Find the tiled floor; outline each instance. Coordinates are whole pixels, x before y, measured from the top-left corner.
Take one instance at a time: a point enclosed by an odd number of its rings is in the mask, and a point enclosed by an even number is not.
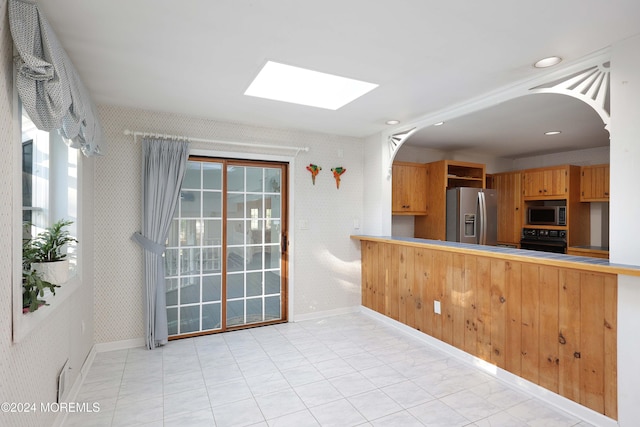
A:
[[[487,426],[584,426],[588,424],[509,387],[488,375],[364,314],[357,313],[332,317],[320,320],[291,323],[171,342],[158,350],[132,349],[98,354],[77,397],[76,402],[99,402],[100,412],[70,414],[64,426],[290,426],[294,427],[317,426]]]

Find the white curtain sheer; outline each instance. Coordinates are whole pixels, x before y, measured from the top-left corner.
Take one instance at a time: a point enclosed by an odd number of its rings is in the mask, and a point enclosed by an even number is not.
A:
[[[15,59],[16,67],[16,85],[24,108],[38,129],[50,132],[58,130],[71,147],[81,149],[86,156],[104,154],[106,145],[96,109],[76,70],[46,19],[39,9],[35,1],[25,0],[9,0],[8,5],[10,30],[18,54]]]
[[[143,191],[142,198],[143,208],[142,231],[133,234],[132,239],[142,246],[144,255],[145,340],[148,350],[168,342],[168,329],[166,311],[165,265],[163,257],[167,236],[180,195],[180,191],[186,168],[188,157],[189,145],[188,141],[180,141],[163,139],[143,138]]]

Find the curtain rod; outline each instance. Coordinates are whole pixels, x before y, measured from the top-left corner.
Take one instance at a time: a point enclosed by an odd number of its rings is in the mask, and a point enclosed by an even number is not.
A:
[[[124,135],[133,135],[135,143],[138,137],[153,137],[163,139],[178,139],[187,140],[195,142],[213,143],[227,145],[244,146],[251,147],[268,148],[290,150],[296,150],[296,155],[301,151],[307,152],[311,149],[308,147],[300,147],[292,146],[274,145],[245,142],[228,141],[197,138],[193,138],[185,136],[181,136],[136,131],[124,129]]]

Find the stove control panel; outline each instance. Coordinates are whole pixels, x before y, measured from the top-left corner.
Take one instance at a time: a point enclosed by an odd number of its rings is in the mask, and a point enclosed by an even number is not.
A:
[[[566,241],[566,230],[535,229],[529,228],[524,228],[522,231],[522,238],[529,240],[545,240]]]

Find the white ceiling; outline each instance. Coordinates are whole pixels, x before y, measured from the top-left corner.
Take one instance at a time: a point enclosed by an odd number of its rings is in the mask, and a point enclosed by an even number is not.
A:
[[[530,65],[544,56],[558,55],[570,62],[610,46],[614,42],[640,33],[640,2],[636,0],[539,0],[533,3],[510,0],[469,1],[397,0],[328,0],[312,2],[295,0],[115,0],[107,1],[59,0],[46,2],[41,0],[40,4],[96,103],[131,107],[246,124],[363,137],[385,130],[388,118],[406,122],[525,79],[533,78],[544,72]],[[509,157],[563,148],[608,143],[608,138],[597,115],[576,101],[541,97],[527,107],[522,99],[507,108],[495,108],[484,118],[457,119],[439,128],[453,130],[453,123],[472,127],[447,136],[422,132],[427,145],[443,149],[466,147]],[[256,74],[268,60],[376,83],[380,87],[336,111],[289,104],[242,95]],[[563,125],[571,120],[580,128],[565,132],[551,144],[511,136],[500,138],[509,126],[523,132],[532,109]],[[580,135],[579,139],[569,141],[570,135]]]
[[[446,122],[440,126],[432,126],[417,130],[405,143],[409,145],[426,147],[446,151],[460,151],[507,158],[516,158],[574,150],[609,146],[609,134],[602,120],[595,110],[585,103],[569,96],[556,94],[533,94],[514,99]],[[560,131],[560,134],[549,136],[544,134],[549,131]]]

